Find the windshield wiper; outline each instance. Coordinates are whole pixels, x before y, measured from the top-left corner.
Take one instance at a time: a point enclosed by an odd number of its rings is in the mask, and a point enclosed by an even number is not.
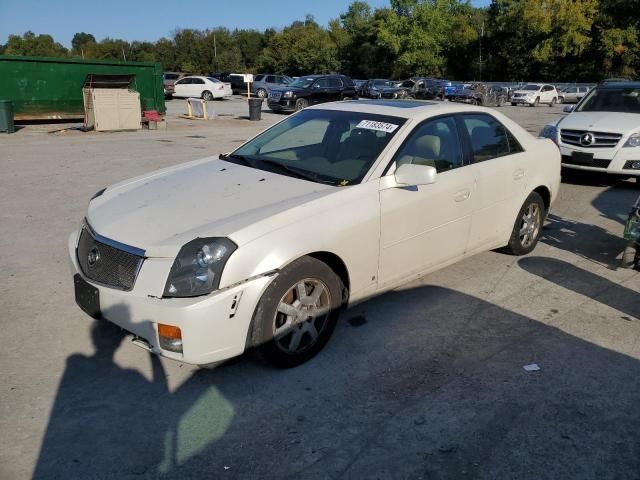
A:
[[[236,154],[230,153],[232,154],[223,154],[219,155],[219,158],[223,160],[236,160],[244,164],[255,168],[255,164],[254,163],[244,156]]]
[[[260,159],[260,162],[275,167],[284,173],[303,179],[308,180],[319,183],[330,184],[334,185],[334,182],[324,180],[320,179],[317,175],[312,174],[273,160],[267,159]]]

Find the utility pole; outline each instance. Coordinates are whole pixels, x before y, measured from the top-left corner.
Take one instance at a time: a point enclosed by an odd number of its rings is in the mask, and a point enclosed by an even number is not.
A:
[[[481,30],[479,42],[479,81],[482,81],[482,39],[484,35],[484,19],[481,26]]]

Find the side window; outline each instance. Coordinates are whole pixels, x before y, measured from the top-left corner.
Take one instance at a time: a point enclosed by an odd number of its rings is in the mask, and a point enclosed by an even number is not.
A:
[[[191,84],[203,84],[205,83],[202,79],[198,78],[192,78]]]
[[[395,157],[396,167],[408,163],[432,166],[436,168],[439,173],[462,166],[463,162],[460,144],[455,120],[451,117],[442,117],[422,124],[416,127]]]
[[[327,88],[328,86],[328,79],[326,78],[322,78],[315,81],[317,82],[314,83],[312,88],[318,89],[319,88]]]
[[[267,76],[265,82],[268,83],[277,83],[276,77],[274,76]]]
[[[472,115],[465,115],[462,117],[470,139],[473,153],[473,161],[476,163],[507,155],[517,152],[511,152],[508,135],[506,128],[491,116],[483,114],[476,114]],[[519,146],[516,140],[515,145]]]
[[[340,88],[344,85],[342,85],[342,81],[340,79],[333,77],[332,77],[328,79],[328,81],[329,87],[336,88]]]
[[[263,81],[263,80],[265,76],[266,75],[256,75],[254,78],[254,82],[258,82]]]
[[[191,84],[191,78],[184,78],[176,82],[176,85],[180,85]]]

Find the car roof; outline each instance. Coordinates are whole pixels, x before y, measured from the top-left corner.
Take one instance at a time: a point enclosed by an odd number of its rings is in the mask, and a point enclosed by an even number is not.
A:
[[[640,81],[607,81],[596,87],[599,89],[617,89],[636,88],[640,88]]]
[[[329,110],[338,111],[349,111],[392,116],[404,118],[420,118],[449,113],[450,114],[464,112],[485,112],[487,109],[454,102],[441,102],[417,100],[362,100],[350,101],[331,102],[309,107],[309,109]]]

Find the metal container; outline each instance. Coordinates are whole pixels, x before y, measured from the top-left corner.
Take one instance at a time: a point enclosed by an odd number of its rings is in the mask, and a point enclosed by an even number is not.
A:
[[[0,132],[12,133],[15,131],[13,111],[13,103],[9,100],[0,100]]]
[[[0,91],[4,98],[10,99],[13,103],[15,119],[20,120],[37,119],[84,118],[83,86],[89,75],[135,76],[131,87],[140,93],[141,102],[145,109],[157,111],[162,114],[166,112],[163,83],[163,70],[160,63],[127,62],[107,60],[90,60],[44,57],[32,57],[0,55]]]

